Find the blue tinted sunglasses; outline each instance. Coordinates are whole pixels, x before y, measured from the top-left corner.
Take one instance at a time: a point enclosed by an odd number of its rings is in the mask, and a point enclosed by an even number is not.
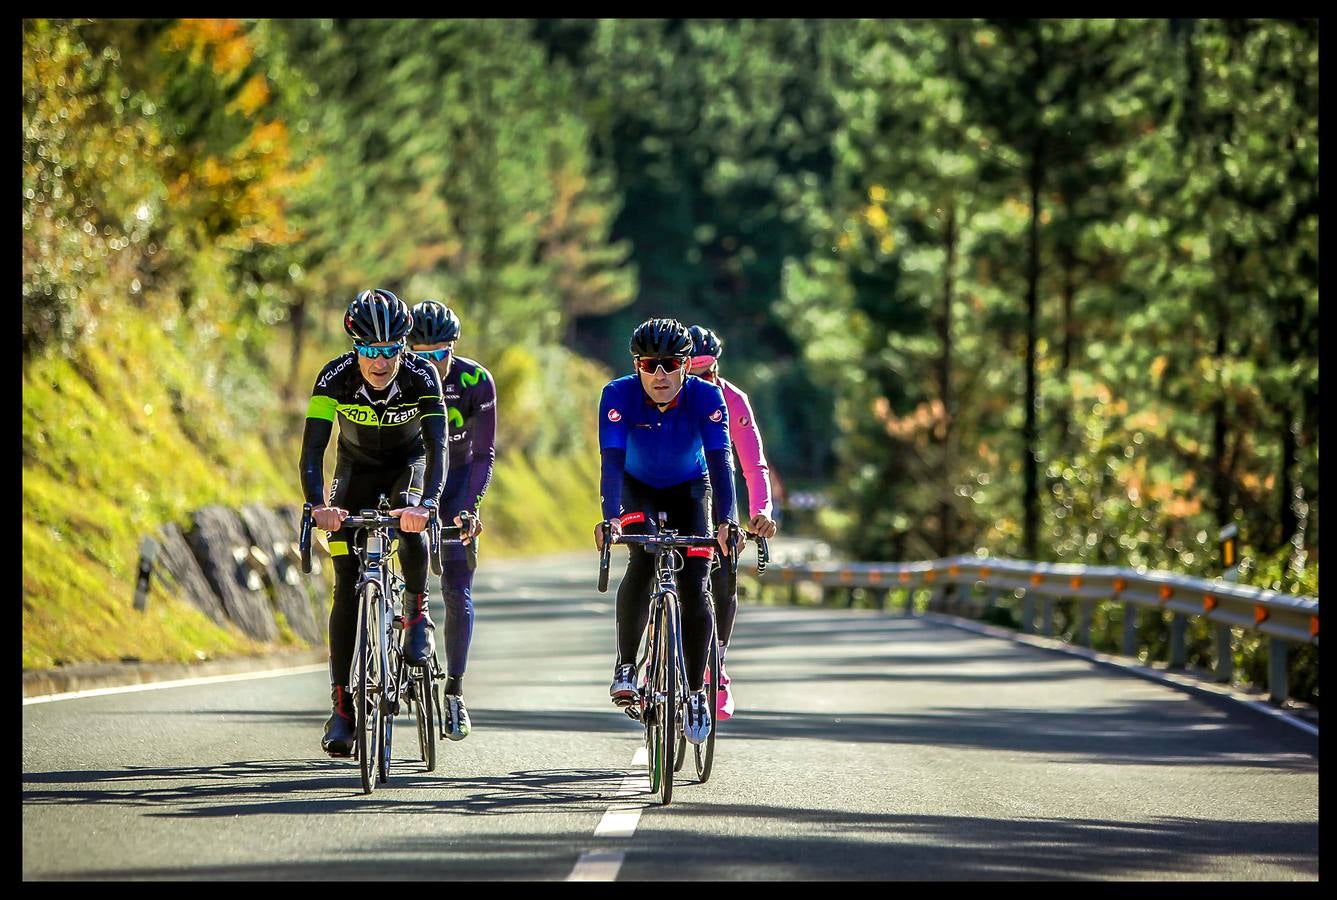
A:
[[[418,355],[434,361],[440,361],[451,355],[453,351],[449,348],[427,351],[413,351]]]
[[[387,358],[392,358],[398,355],[404,348],[404,343],[398,343],[388,346],[380,347],[363,344],[355,344],[354,348],[360,356],[373,359],[383,356]]]

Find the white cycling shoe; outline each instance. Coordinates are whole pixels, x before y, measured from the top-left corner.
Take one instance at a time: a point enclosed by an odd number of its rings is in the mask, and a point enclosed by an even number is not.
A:
[[[692,744],[702,744],[709,735],[711,727],[711,718],[708,699],[705,691],[701,690],[691,694],[687,699],[685,720],[683,724],[684,737]]]

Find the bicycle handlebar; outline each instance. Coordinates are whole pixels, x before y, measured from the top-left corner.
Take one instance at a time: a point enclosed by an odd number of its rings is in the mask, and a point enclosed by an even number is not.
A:
[[[429,511],[428,538],[429,561],[433,574],[441,576],[440,543],[444,540],[451,543],[463,543],[463,535],[470,526],[470,522],[476,517],[466,511],[460,511],[461,525],[441,526],[438,511],[433,509]],[[342,520],[340,527],[365,528],[399,528],[399,516],[372,509],[367,509],[356,515],[349,515]],[[303,504],[303,512],[299,530],[299,544],[302,572],[311,574],[311,535],[313,522],[312,513],[313,505],[309,502]],[[468,545],[469,564],[471,569],[476,567],[476,545],[471,540]],[[454,537],[446,537],[447,532],[453,533]]]
[[[719,546],[716,537],[656,533],[647,535],[611,535],[611,526],[607,521],[600,524],[603,531],[603,542],[597,586],[599,593],[606,593],[609,576],[611,546],[616,543],[656,548],[682,549],[704,547],[714,548]],[[730,523],[729,537],[726,542],[728,546],[729,573],[731,586],[736,577],[738,559],[739,527]],[[766,567],[761,557],[769,558],[764,538],[757,538],[761,542],[758,547],[759,561],[758,576]]]

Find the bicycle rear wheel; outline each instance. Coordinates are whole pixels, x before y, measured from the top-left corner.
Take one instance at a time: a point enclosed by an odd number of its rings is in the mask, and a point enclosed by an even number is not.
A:
[[[428,772],[434,771],[436,764],[436,733],[434,691],[434,686],[430,668],[421,667],[415,670],[413,678],[414,706],[413,712],[415,717],[420,748],[420,755]]]
[[[380,587],[373,582],[362,586],[359,592],[359,616],[358,645],[355,665],[358,682],[354,689],[356,745],[363,791],[368,794],[372,793],[376,782],[375,767],[379,755],[380,717],[379,687],[382,675],[378,670],[381,660],[379,631],[372,617],[372,612],[381,606]]]
[[[713,763],[718,722],[718,690],[720,666],[719,657],[719,644],[714,621],[712,616],[710,649],[708,654],[706,678],[706,697],[711,717],[711,727],[705,742],[694,746],[695,765],[699,783],[705,783],[709,778]]]
[[[383,784],[387,782],[391,767],[392,737],[395,717],[399,703],[398,685],[402,683],[403,666],[397,643],[390,628],[390,616],[383,606],[380,611],[383,639],[382,665],[386,675],[380,698],[381,718],[378,763],[378,779]]]

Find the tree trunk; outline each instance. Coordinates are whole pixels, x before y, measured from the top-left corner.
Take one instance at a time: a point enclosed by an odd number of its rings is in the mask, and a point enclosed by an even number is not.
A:
[[[1224,392],[1218,384],[1215,400],[1212,405],[1213,425],[1212,443],[1213,499],[1218,527],[1223,527],[1232,521],[1229,497],[1229,463],[1226,451],[1228,427],[1226,416],[1226,402]],[[1217,302],[1217,331],[1214,355],[1219,366],[1226,356],[1227,314],[1223,303]]]
[[[939,555],[945,557],[951,555],[956,544],[953,493],[956,468],[955,463],[955,400],[952,389],[952,328],[951,317],[954,287],[954,274],[958,239],[955,202],[954,197],[950,202],[947,212],[945,237],[946,253],[944,292],[939,320],[939,335],[942,349],[939,361],[939,383],[944,419],[942,434]]]
[[[1043,174],[1042,148],[1038,139],[1032,153],[1029,177],[1030,185],[1031,215],[1029,238],[1026,299],[1027,313],[1025,361],[1025,419],[1023,433],[1024,444],[1023,551],[1026,559],[1037,560],[1039,521],[1036,347],[1038,331],[1039,229],[1041,189]]]
[[[284,406],[291,405],[300,395],[302,387],[300,380],[302,374],[299,369],[307,322],[306,311],[306,296],[299,293],[291,309],[291,348],[290,371],[284,389]]]

